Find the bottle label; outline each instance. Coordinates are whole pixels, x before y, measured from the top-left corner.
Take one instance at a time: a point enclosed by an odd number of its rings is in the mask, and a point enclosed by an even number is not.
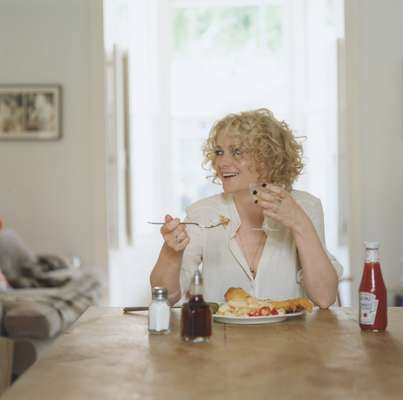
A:
[[[376,315],[378,307],[379,301],[373,293],[363,292],[359,292],[360,312],[360,323],[366,325],[373,325],[375,322]]]

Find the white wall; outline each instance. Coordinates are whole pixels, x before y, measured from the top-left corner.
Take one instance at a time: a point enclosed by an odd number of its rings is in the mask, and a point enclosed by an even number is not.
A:
[[[0,215],[8,227],[14,228],[34,251],[81,256],[84,265],[106,273],[107,265],[107,248],[105,190],[104,65],[102,19],[102,0],[73,0],[65,1],[43,0],[0,0],[0,84],[23,83],[59,83],[63,88],[63,137],[60,141],[38,142],[0,142]]]
[[[363,240],[379,240],[381,244],[381,258],[383,273],[389,291],[403,290],[403,284],[399,281],[403,273],[403,265],[400,259],[403,252],[403,89],[402,81],[403,77],[403,1],[395,0],[346,0],[347,119],[347,129],[349,149],[351,204],[349,229],[351,237],[351,268],[354,279],[353,286],[353,303],[357,304],[357,286],[360,281],[363,264]]]

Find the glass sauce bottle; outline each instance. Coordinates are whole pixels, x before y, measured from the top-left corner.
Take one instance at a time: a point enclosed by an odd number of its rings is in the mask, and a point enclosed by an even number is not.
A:
[[[194,343],[207,342],[212,334],[212,317],[209,305],[204,301],[203,294],[203,281],[201,272],[197,269],[192,279],[189,293],[190,295],[189,301],[183,304],[181,314],[181,336],[183,340],[190,341]]]
[[[373,331],[382,331],[386,329],[387,323],[387,294],[381,270],[379,259],[379,242],[366,242],[366,252],[364,268],[361,283],[359,289],[359,323],[362,330]]]

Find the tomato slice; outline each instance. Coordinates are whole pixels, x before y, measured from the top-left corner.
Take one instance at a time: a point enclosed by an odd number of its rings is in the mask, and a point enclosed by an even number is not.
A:
[[[271,310],[270,307],[261,307],[260,310],[260,315],[265,316],[267,316],[271,314]]]

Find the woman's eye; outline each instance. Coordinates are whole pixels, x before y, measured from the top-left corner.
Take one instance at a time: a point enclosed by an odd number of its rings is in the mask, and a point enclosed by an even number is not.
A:
[[[219,149],[216,149],[215,151],[215,155],[218,156],[222,156],[224,154],[223,150]]]
[[[232,155],[235,157],[240,157],[241,155],[242,154],[240,149],[237,148],[232,151]]]

